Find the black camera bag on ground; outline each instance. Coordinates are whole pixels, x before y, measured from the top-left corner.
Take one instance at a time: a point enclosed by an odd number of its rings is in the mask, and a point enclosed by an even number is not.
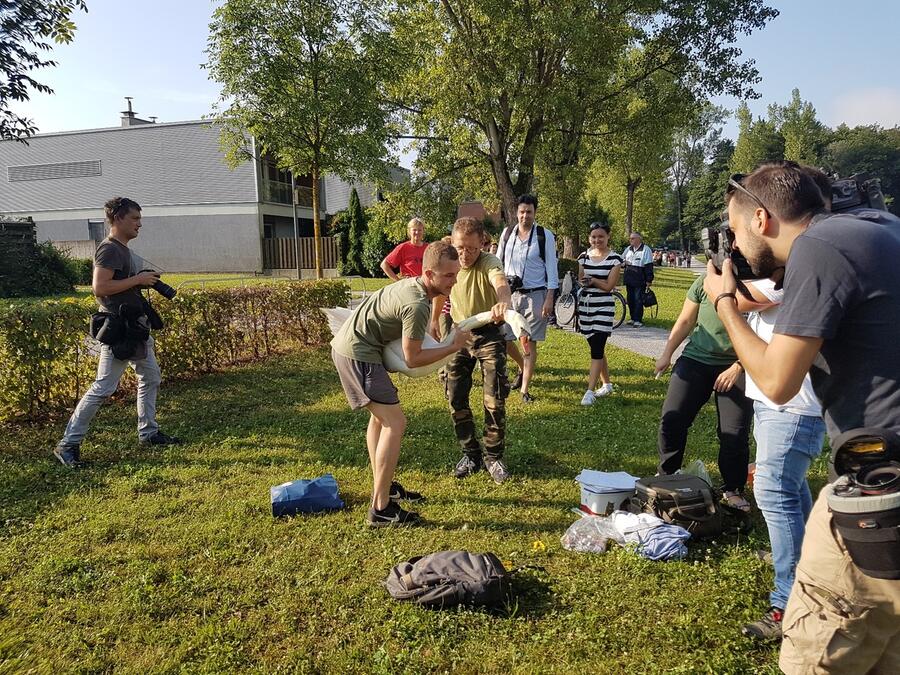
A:
[[[505,596],[509,574],[497,556],[491,553],[472,553],[465,551],[443,551],[428,555],[415,557],[392,568],[384,582],[388,592],[394,599],[411,602],[428,608],[441,609],[462,605],[495,608],[501,604]]]
[[[689,531],[694,539],[711,538],[721,535],[723,530],[722,514],[715,491],[706,481],[696,476],[684,474],[668,475],[642,478],[635,482],[636,496],[632,498],[638,512],[646,512],[655,515],[668,523],[680,526]]]

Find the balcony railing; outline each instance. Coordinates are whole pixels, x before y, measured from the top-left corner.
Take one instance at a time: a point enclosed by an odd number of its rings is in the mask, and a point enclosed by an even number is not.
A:
[[[267,180],[263,182],[263,201],[280,204],[291,205],[291,184]],[[312,208],[312,188],[304,186],[296,186],[296,198],[298,206]]]

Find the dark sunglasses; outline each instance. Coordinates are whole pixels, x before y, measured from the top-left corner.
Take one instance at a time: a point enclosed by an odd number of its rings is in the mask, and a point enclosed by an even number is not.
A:
[[[746,176],[746,174],[736,173],[729,178],[726,188],[726,196],[731,196],[735,191],[739,191],[751,199],[769,215],[770,211],[762,201],[762,200],[742,185],[741,182]],[[727,216],[727,208],[726,210],[726,218]]]

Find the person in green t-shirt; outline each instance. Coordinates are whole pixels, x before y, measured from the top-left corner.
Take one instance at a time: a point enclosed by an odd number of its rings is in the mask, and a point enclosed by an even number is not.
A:
[[[454,475],[461,479],[485,468],[496,483],[500,484],[509,477],[508,469],[502,461],[505,437],[505,402],[510,390],[506,368],[506,340],[500,325],[511,300],[511,293],[499,258],[483,250],[484,226],[473,218],[460,218],[454,224],[451,241],[459,255],[461,269],[456,284],[450,293],[451,316],[455,324],[477,313],[492,311],[494,322],[473,331],[465,347],[455,354],[446,367],[446,391],[456,435],[464,453],[454,470]],[[480,363],[483,375],[484,427],[482,437],[484,449],[476,434],[473,414],[469,402],[473,372],[476,362]],[[440,312],[445,298],[436,298],[432,307],[432,333],[437,335]]]
[[[753,415],[753,403],[744,394],[744,374],[727,333],[703,289],[703,277],[698,277],[688,291],[682,310],[671,331],[662,355],[655,364],[656,377],[669,368],[674,353],[687,337],[689,341],[674,366],[662,410],[658,437],[659,475],[673,474],[682,467],[689,430],[700,410],[714,391],[718,420],[717,431],[719,442],[718,464],[724,483],[726,504],[743,511],[749,511],[750,506],[742,494],[747,480],[750,423]]]
[[[426,248],[423,258],[423,271],[420,277],[405,279],[385,287],[367,298],[350,316],[332,340],[332,358],[351,409],[366,408],[370,414],[366,442],[373,473],[373,496],[367,519],[369,527],[406,526],[420,522],[419,514],[399,508],[398,501],[422,501],[422,495],[405,489],[393,479],[406,426],[406,419],[400,406],[398,394],[383,364],[382,350],[388,343],[401,338],[404,357],[408,366],[414,368],[434,363],[454,353],[465,345],[471,333],[459,330],[450,345],[424,350],[423,341],[429,326],[431,299],[448,294],[456,282],[460,266],[456,249],[444,242],[434,242]]]

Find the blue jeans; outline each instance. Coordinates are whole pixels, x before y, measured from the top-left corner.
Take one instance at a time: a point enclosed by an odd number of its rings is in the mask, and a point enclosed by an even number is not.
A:
[[[155,356],[153,339],[151,336],[146,343],[146,358],[124,361],[115,358],[110,347],[102,344],[96,379],[79,402],[68,423],[63,437],[60,442],[69,445],[79,445],[86,434],[93,417],[106,400],[116,391],[120,379],[129,365],[135,370],[137,381],[138,436],[140,440],[147,440],[156,434],[159,428],[156,419],[156,399],[161,380],[161,373]]]
[[[802,545],[806,521],[811,511],[813,502],[806,477],[811,461],[821,453],[825,430],[824,421],[819,417],[806,416],[773,410],[759,401],[754,401],[754,433],[757,449],[754,495],[766,522],[770,538],[775,575],[775,589],[770,595],[770,605],[782,609],[786,607]]]

